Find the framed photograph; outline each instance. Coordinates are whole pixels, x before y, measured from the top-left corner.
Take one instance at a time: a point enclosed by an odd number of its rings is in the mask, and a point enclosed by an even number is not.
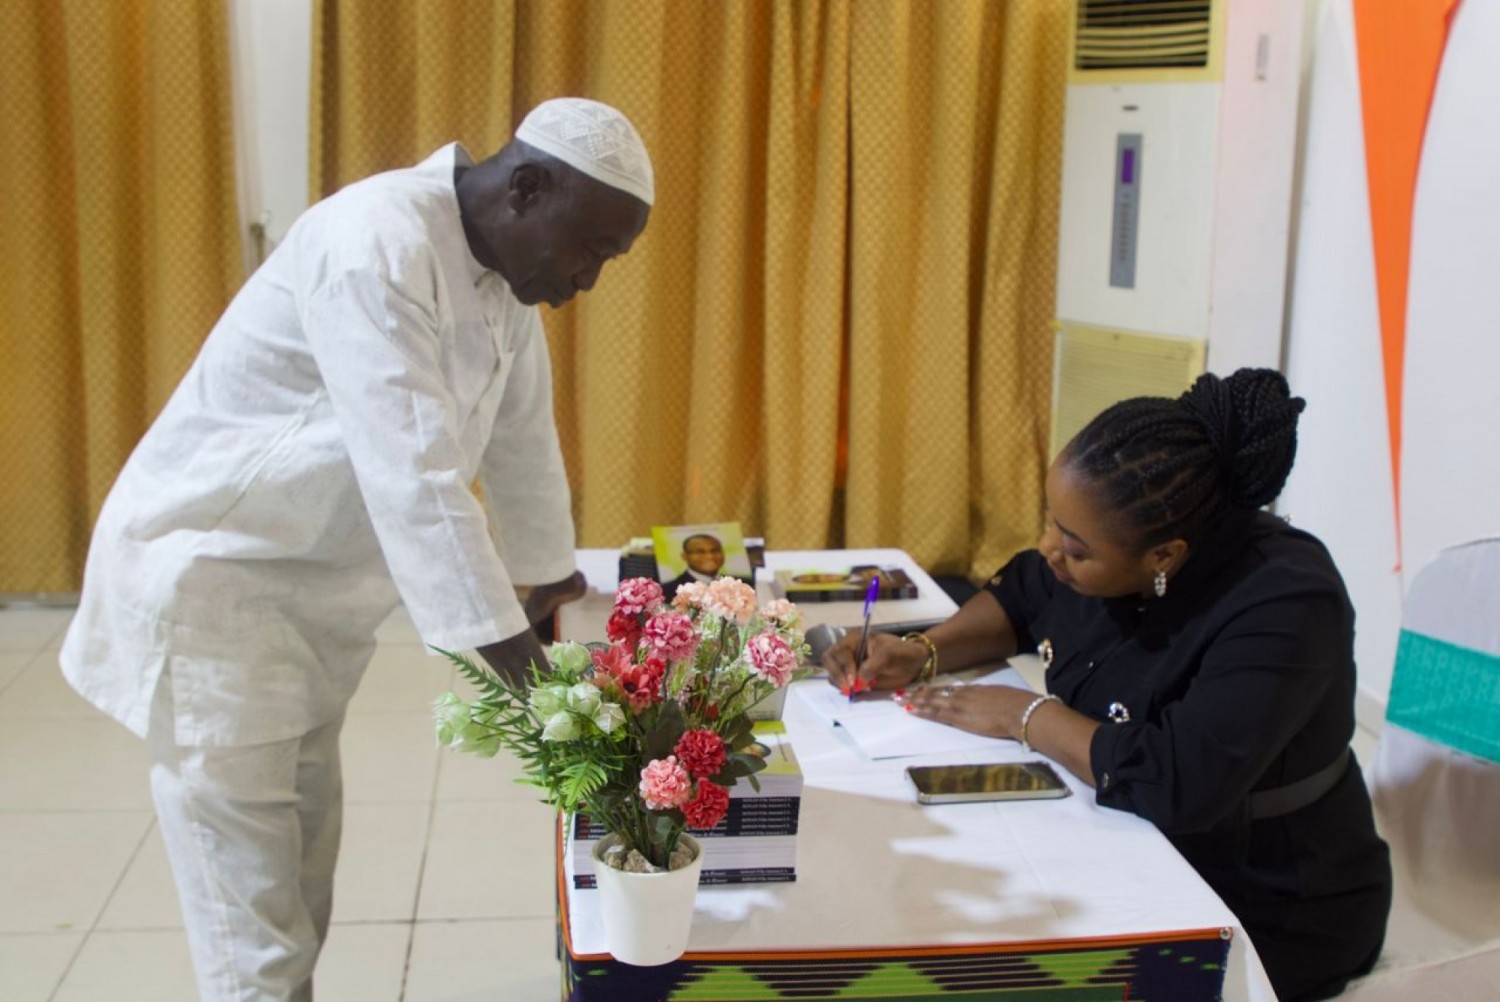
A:
[[[659,579],[669,601],[680,585],[693,581],[707,582],[721,576],[732,576],[753,585],[753,571],[739,522],[722,522],[675,526],[656,526],[651,529]]]

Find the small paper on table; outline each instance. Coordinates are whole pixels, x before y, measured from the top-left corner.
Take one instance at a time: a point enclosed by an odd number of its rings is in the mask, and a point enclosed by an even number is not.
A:
[[[976,750],[991,751],[1000,748],[1014,748],[1014,741],[978,735],[913,715],[887,693],[874,697],[865,696],[852,701],[830,684],[804,684],[796,686],[796,692],[819,717],[843,730],[870,759],[884,759]],[[1029,691],[1029,686],[1015,669],[1005,668],[987,673],[960,684],[969,685],[1007,685]]]

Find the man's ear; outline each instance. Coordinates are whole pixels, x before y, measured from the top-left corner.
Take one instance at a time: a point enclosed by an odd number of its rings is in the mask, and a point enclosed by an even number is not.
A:
[[[520,216],[532,210],[545,192],[550,189],[552,182],[551,174],[542,165],[534,163],[522,163],[513,169],[510,175],[506,197],[506,205]]]

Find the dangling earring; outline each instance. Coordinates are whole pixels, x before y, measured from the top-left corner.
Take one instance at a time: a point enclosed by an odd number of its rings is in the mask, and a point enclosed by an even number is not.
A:
[[[1155,595],[1159,598],[1164,597],[1167,592],[1167,576],[1164,570],[1158,568],[1153,580],[1153,587]]]

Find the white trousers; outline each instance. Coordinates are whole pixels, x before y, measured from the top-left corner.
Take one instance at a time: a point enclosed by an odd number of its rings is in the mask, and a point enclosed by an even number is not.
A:
[[[200,994],[204,1002],[306,1002],[312,998],[313,968],[327,933],[342,819],[342,785],[339,746],[342,717],[297,739],[243,747],[178,746],[173,739],[170,681],[163,677],[154,702],[148,740],[151,757],[151,785],[158,818],[177,885]]]

